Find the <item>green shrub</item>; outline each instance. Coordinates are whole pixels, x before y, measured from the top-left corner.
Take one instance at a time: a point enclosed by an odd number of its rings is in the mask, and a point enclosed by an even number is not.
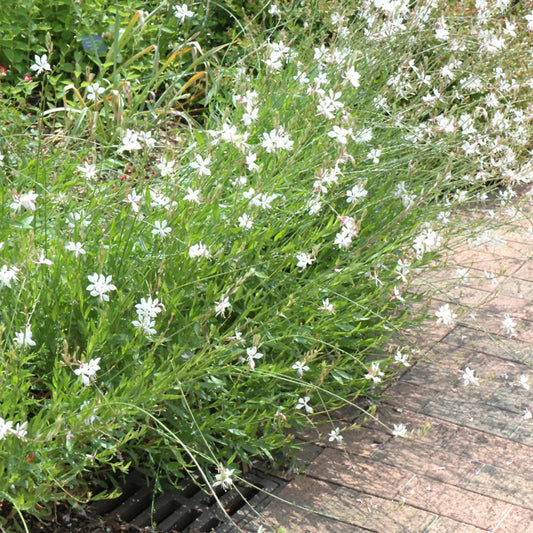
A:
[[[265,42],[250,32],[241,43],[245,56],[212,71],[208,112],[201,126],[185,115],[187,126],[157,119],[159,110],[145,90],[166,91],[163,73],[134,86],[135,53],[142,64],[148,56],[138,14],[113,27],[115,48],[99,63],[100,81],[109,83],[99,101],[73,86],[62,108],[45,109],[32,128],[22,113],[19,124],[2,124],[0,211],[1,394],[0,405],[0,497],[16,510],[37,514],[56,500],[85,501],[87,476],[99,468],[161,465],[172,474],[200,467],[206,487],[220,484],[244,463],[291,445],[289,430],[314,424],[311,412],[324,413],[348,400],[378,396],[380,383],[408,361],[412,347],[405,333],[420,318],[409,305],[424,300],[409,289],[413,270],[430,263],[449,231],[449,212],[455,204],[481,198],[492,180],[514,184],[528,171],[528,126],[522,121],[531,91],[526,72],[498,72],[501,57],[510,65],[524,53],[511,42],[499,55],[489,50],[482,34],[464,34],[459,19],[453,19],[455,38],[464,55],[461,65],[454,63],[453,80],[441,70],[455,60],[454,47],[435,35],[443,11],[432,7],[425,20],[419,5],[398,15],[369,4],[351,14],[353,26],[339,12],[313,13],[310,35],[302,23],[308,4],[296,12],[281,4],[287,27],[273,14],[264,14]],[[186,96],[202,57],[180,67],[181,81],[173,101]],[[503,26],[498,12],[479,25],[487,31]],[[302,29],[289,47],[290,27]],[[42,73],[46,85],[54,74]]]

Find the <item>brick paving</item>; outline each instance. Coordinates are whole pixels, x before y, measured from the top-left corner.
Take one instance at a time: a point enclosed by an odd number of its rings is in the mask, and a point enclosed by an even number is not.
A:
[[[309,435],[299,459],[299,471],[278,496],[260,512],[269,525],[264,531],[274,531],[282,525],[288,532],[309,533],[350,533],[365,532],[388,533],[474,533],[478,532],[517,533],[533,532],[533,419],[523,415],[533,408],[533,224],[526,219],[493,232],[502,241],[499,246],[464,247],[451,255],[443,267],[423,276],[437,288],[431,304],[432,313],[447,301],[459,316],[454,326],[437,325],[429,319],[415,338],[421,349],[419,358],[386,388],[375,418],[367,420],[361,427],[352,425],[361,413],[355,408],[344,408],[334,424],[345,429],[342,443],[330,442],[325,435]],[[467,366],[480,378],[479,385],[463,385],[462,373]],[[516,335],[508,336],[502,323],[506,312],[517,322]],[[392,436],[393,424],[404,424],[409,429],[407,438]],[[468,268],[468,280],[461,284],[455,277],[457,268]],[[243,525],[246,531],[257,531],[259,521]],[[489,280],[484,271],[494,272],[496,280]],[[521,383],[527,377],[531,390]]]

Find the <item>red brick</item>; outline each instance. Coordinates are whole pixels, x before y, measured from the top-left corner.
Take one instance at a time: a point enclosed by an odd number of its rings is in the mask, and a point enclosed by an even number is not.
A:
[[[486,529],[480,529],[473,526],[458,522],[454,520],[448,518],[442,517],[438,517],[423,533],[481,533],[485,532],[486,533]]]
[[[456,433],[449,441],[445,449],[452,453],[485,463],[527,476],[533,477],[533,449],[525,445],[510,441],[507,439],[472,429],[463,427],[459,429]]]
[[[510,511],[494,531],[496,533],[533,533],[533,512],[527,510],[519,507],[513,507]]]
[[[436,448],[440,448],[444,446],[449,439],[453,436],[459,427],[453,423],[434,417],[419,413],[415,413],[409,410],[386,404],[377,412],[378,420],[374,420],[364,424],[370,427],[383,429],[383,425],[392,432],[394,424],[405,424],[411,436],[416,436],[417,441]]]
[[[393,498],[412,476],[410,472],[378,463],[363,457],[350,455],[338,450],[328,448],[311,464],[306,473],[310,476],[316,477],[325,481],[330,481],[349,488],[384,498]]]
[[[402,503],[360,493],[347,488],[341,487],[332,498],[328,499],[321,509],[329,515],[342,517],[349,523],[374,531],[390,533],[403,533],[407,531],[422,532],[435,518],[433,514]]]
[[[529,360],[533,363],[533,344],[520,341],[516,339],[498,335],[488,335],[484,332],[468,327],[458,326],[443,339],[443,344],[446,344],[474,350],[499,357],[500,358],[512,360]],[[503,334],[503,327],[499,321],[498,329],[501,327]]]
[[[514,277],[510,277],[499,285],[498,293],[505,296],[514,297],[528,301],[533,301],[533,281],[524,280]]]
[[[481,464],[455,454],[437,450],[420,443],[416,439],[394,438],[372,456],[372,460],[376,461],[447,483],[459,486],[472,479],[481,468]]]
[[[528,509],[533,510],[533,479],[490,465],[484,465],[464,487],[475,492],[493,497]]]
[[[398,381],[387,388],[383,394],[383,401],[390,403],[401,404],[404,408],[415,412],[421,408],[436,395],[436,391],[430,388],[424,386],[416,385],[403,381]]]
[[[506,515],[512,506],[508,503],[499,501],[495,499],[459,488],[426,477],[416,476],[401,491],[401,496],[405,503],[448,518],[484,529],[494,529]]]

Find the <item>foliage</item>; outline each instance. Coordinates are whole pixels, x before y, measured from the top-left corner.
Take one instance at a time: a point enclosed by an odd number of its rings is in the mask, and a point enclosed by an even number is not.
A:
[[[420,317],[411,311],[422,296],[409,289],[414,271],[434,260],[449,230],[449,211],[459,203],[484,199],[491,182],[509,185],[529,179],[529,127],[524,120],[531,91],[526,71],[506,71],[500,66],[519,64],[526,28],[502,46],[494,40],[503,26],[502,10],[480,14],[479,31],[466,34],[458,13],[444,23],[447,5],[419,4],[389,12],[382,5],[364,4],[351,11],[302,2],[259,7],[255,27],[242,36],[241,52],[212,70],[202,125],[174,105],[186,98],[193,102],[199,72],[222,48],[203,53],[201,45],[173,43],[167,32],[171,7],[163,3],[147,15],[129,11],[123,20],[95,3],[93,25],[113,21],[106,53],[93,58],[97,73],[62,89],[63,106],[56,107],[55,78],[71,49],[49,48],[54,65],[40,72],[42,113],[28,117],[11,101],[4,100],[0,162],[0,299],[1,305],[0,497],[17,511],[37,514],[56,500],[86,501],[88,473],[103,467],[126,470],[132,466],[162,464],[172,473],[200,468],[207,486],[228,485],[241,464],[291,445],[289,430],[315,423],[312,416],[361,397],[375,399],[381,382],[411,360],[413,350],[406,332]],[[155,61],[153,44],[173,52]],[[194,16],[184,16],[184,25],[196,24]],[[504,190],[502,202],[512,196],[512,189]],[[57,16],[68,5],[57,3]]]

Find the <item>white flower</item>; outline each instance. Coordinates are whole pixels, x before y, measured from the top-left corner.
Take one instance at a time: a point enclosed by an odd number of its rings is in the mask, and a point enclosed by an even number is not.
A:
[[[269,8],[268,13],[272,16],[274,16],[281,17],[281,13],[277,5],[275,4],[271,4]]]
[[[393,436],[402,437],[406,437],[407,433],[407,427],[403,424],[393,424],[393,429],[392,434]]]
[[[234,469],[228,469],[221,466],[219,468],[219,473],[215,477],[215,482],[212,484],[213,488],[221,485],[223,489],[227,490],[233,485],[233,481],[232,477],[235,471]]]
[[[83,247],[83,243],[79,242],[74,242],[70,241],[67,245],[66,248],[69,252],[70,251],[74,252],[75,258],[77,258],[81,255],[85,255],[87,253],[86,252]]]
[[[215,315],[217,316],[221,316],[219,315],[225,316],[225,314],[226,310],[231,308],[231,304],[229,303],[229,299],[227,296],[223,296],[215,305]]]
[[[139,212],[140,208],[140,202],[143,198],[141,194],[137,194],[135,190],[132,190],[127,196],[125,202],[131,204],[132,211],[136,213]]]
[[[245,164],[247,165],[249,171],[253,171],[259,169],[259,167],[256,163],[257,158],[257,154],[255,153],[248,153],[245,160]]]
[[[11,288],[11,281],[18,281],[17,274],[19,270],[17,267],[9,268],[4,264],[0,270],[0,289],[5,286]]]
[[[297,405],[295,407],[296,409],[300,409],[305,408],[305,411],[309,414],[313,413],[313,409],[312,407],[308,405],[310,398],[309,396],[305,396],[304,398],[299,398],[298,401]]]
[[[317,309],[323,312],[333,314],[335,313],[334,304],[333,304],[329,302],[329,298],[325,298],[327,299],[322,300],[322,305]]]
[[[53,264],[53,261],[50,260],[46,258],[43,251],[41,250],[40,254],[38,259],[32,262],[38,265],[47,265],[49,266]]]
[[[12,429],[11,432],[13,435],[20,439],[24,439],[26,437],[27,433],[27,426],[28,422],[26,421],[21,424],[22,423],[17,423],[15,429]]]
[[[162,177],[165,177],[171,175],[175,163],[173,160],[167,161],[162,160],[157,164],[156,165],[156,166],[160,172]]]
[[[342,144],[346,144],[348,136],[353,134],[352,128],[344,128],[334,125],[332,131],[328,131],[328,136],[336,140]]]
[[[162,238],[166,237],[171,231],[171,228],[166,224],[168,224],[166,220],[161,221],[155,221],[154,223],[154,227],[151,231],[152,235],[156,236],[156,235]]]
[[[164,307],[162,303],[159,300],[159,298],[154,299],[150,296],[147,298],[141,298],[141,303],[135,304],[135,309],[137,309],[137,314],[140,316],[147,316],[151,318],[155,318],[161,311]]]
[[[210,257],[210,254],[206,246],[204,245],[200,242],[200,243],[190,246],[189,250],[189,254],[190,258],[199,258],[203,257],[208,258]]]
[[[498,284],[498,281],[496,277],[495,273],[488,271],[485,268],[484,273],[485,277],[490,280],[491,284],[495,285]]]
[[[446,305],[441,306],[437,312],[434,313],[437,318],[437,324],[443,323],[445,325],[454,326],[454,321],[457,316],[450,308],[449,304],[444,304]]]
[[[296,370],[297,375],[301,377],[303,376],[303,372],[309,370],[309,368],[306,364],[305,361],[298,361],[292,365],[292,369]]]
[[[402,260],[404,259],[400,258],[397,263],[397,265],[395,271],[396,277],[400,279],[403,283],[407,282],[407,277],[410,271],[411,262],[407,260]]]
[[[183,24],[187,18],[191,18],[195,16],[197,14],[196,13],[190,10],[187,4],[183,3],[180,7],[179,5],[173,7],[175,17],[179,20],[181,24]]]
[[[133,322],[131,323],[145,335],[147,336],[151,335],[155,335],[158,331],[154,328],[155,324],[155,321],[147,315],[139,315],[138,320],[131,321]]]
[[[36,344],[32,338],[32,334],[30,325],[26,325],[24,332],[17,332],[13,340],[15,344],[16,344],[20,347],[29,346],[35,346]]]
[[[297,267],[303,270],[308,266],[310,266],[315,260],[315,258],[305,253],[298,253],[300,254],[296,254],[296,259],[298,260]]]
[[[350,67],[346,72],[344,78],[346,80],[350,82],[354,88],[358,88],[360,85],[360,80],[359,82],[361,75],[357,72],[355,71],[354,67]]]
[[[188,192],[187,194],[184,198],[184,200],[191,201],[197,204],[201,203],[199,195],[200,195],[200,190],[194,190],[190,187],[187,188]]]
[[[97,82],[87,87],[87,99],[93,101],[97,99],[99,95],[103,94],[105,92],[105,88],[100,86],[101,85]]]
[[[78,165],[76,169],[79,173],[83,174],[87,179],[91,180],[97,177],[97,170],[96,165],[92,164],[90,164],[86,161],[84,161],[82,165]]]
[[[529,377],[525,375],[521,375],[519,381],[519,383],[524,389],[529,391],[530,389]]]
[[[334,244],[338,245],[339,249],[346,249],[350,246],[352,242],[353,234],[344,226],[341,231],[341,232],[337,233],[335,237]]]
[[[247,355],[247,360],[249,365],[252,370],[255,369],[255,361],[256,359],[260,359],[262,358],[264,354],[258,351],[256,346],[252,346],[254,347],[248,348],[246,349]]]
[[[356,184],[351,190],[346,191],[346,203],[357,203],[358,200],[367,197],[368,191],[363,187],[365,186],[361,184]]]
[[[239,227],[246,229],[251,229],[253,226],[253,218],[251,217],[246,213],[245,213],[238,218],[238,223]]]
[[[139,141],[139,133],[133,130],[127,129],[125,134],[122,140],[122,146],[119,147],[118,152],[120,153],[124,151],[140,150],[142,147]]]
[[[74,373],[82,378],[83,385],[88,386],[90,383],[91,378],[95,376],[97,372],[100,368],[99,364],[100,358],[91,359],[88,363],[83,362],[78,369],[74,370]]]
[[[208,157],[204,158],[198,154],[195,159],[197,159],[190,163],[190,167],[197,170],[200,176],[206,176],[211,175],[211,170],[209,169],[209,165],[212,160]]]
[[[0,440],[3,440],[7,434],[11,432],[11,430],[13,423],[12,421],[6,421],[2,418],[0,416]]]
[[[18,211],[22,207],[26,209],[31,211],[35,211],[36,207],[35,201],[39,195],[30,190],[29,192],[19,194],[15,193],[13,196],[13,201],[10,205],[10,208]]]
[[[408,362],[409,356],[409,354],[402,352],[401,349],[398,349],[394,357],[394,360],[399,363],[406,367],[410,367],[410,363]]]
[[[369,380],[372,379],[375,384],[381,382],[384,375],[384,373],[380,370],[379,363],[377,362],[372,362],[371,367],[371,368],[365,376],[365,378]]]
[[[373,163],[377,164],[379,163],[379,159],[381,155],[382,151],[379,149],[371,149],[369,153],[367,155],[367,159],[371,159],[373,162]]]
[[[533,419],[533,414],[528,408],[524,409],[523,416],[524,420],[530,420],[532,417]]]
[[[109,301],[109,297],[106,293],[116,290],[116,286],[111,283],[112,276],[105,276],[101,274],[94,273],[93,275],[89,275],[88,278],[91,284],[87,286],[87,290],[90,291],[91,296],[98,296],[100,301]]]
[[[146,132],[142,131],[138,133],[138,137],[140,141],[144,142],[147,148],[153,148],[156,144],[156,139],[152,137],[152,132]]]
[[[466,367],[463,373],[464,386],[471,384],[478,386],[479,386],[479,378],[474,376],[474,371]]]
[[[504,314],[504,320],[502,321],[503,325],[506,329],[506,334],[510,336],[516,336],[515,328],[517,325],[515,321],[511,318],[509,314]]]
[[[261,146],[265,149],[267,153],[271,153],[279,149],[286,150],[292,149],[294,142],[290,138],[290,137],[285,131],[283,126],[280,126],[279,129],[273,129],[268,133],[263,133],[263,140]]]
[[[357,143],[366,143],[373,139],[373,133],[371,128],[365,128],[359,132],[355,133],[357,134],[352,135],[352,140]]]
[[[341,443],[343,439],[343,437],[340,433],[340,431],[339,427],[336,427],[336,428],[330,431],[328,440],[331,442],[335,440],[339,443]]]
[[[50,64],[48,63],[47,54],[43,54],[42,56],[35,55],[35,63],[29,68],[35,72],[38,77],[41,73],[52,70]]]

